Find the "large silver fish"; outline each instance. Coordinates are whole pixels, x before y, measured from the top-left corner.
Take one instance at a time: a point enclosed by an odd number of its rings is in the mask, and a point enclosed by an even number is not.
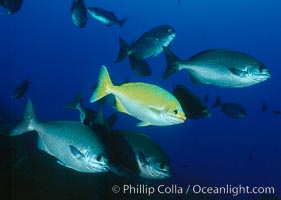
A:
[[[82,172],[90,172],[94,173],[99,172],[105,172],[109,170],[109,162],[108,162],[106,150],[99,136],[88,127],[78,122],[70,121],[52,121],[44,123],[37,121],[31,101],[28,99],[25,110],[23,121],[11,131],[11,136],[21,135],[23,133],[35,130],[38,134],[38,148],[57,158],[58,159],[58,163],[66,167]]]
[[[121,61],[127,56],[133,54],[136,60],[142,60],[149,57],[154,57],[161,53],[163,51],[162,47],[164,46],[167,47],[175,37],[176,36],[176,32],[172,26],[168,25],[160,25],[146,32],[140,37],[130,46],[126,41],[121,38],[120,37],[119,43],[120,41],[120,49],[119,54],[115,62],[117,63]]]
[[[184,61],[178,58],[172,51],[165,47],[163,47],[166,58],[167,63],[167,67],[165,72],[162,77],[162,79],[166,79],[177,71],[184,69],[188,71],[191,78],[194,83],[210,84],[222,87],[237,88],[245,87],[253,85],[264,81],[270,78],[270,73],[268,69],[259,61],[253,57],[244,53],[239,52],[230,50],[222,49],[215,49],[203,51],[189,58],[188,60]]]
[[[137,132],[125,130],[118,131],[114,131],[112,134],[111,142],[114,153],[118,158],[114,158],[134,173],[143,178],[156,179],[163,179],[171,177],[172,172],[168,156],[166,154],[162,148],[159,145],[146,135]]]
[[[84,0],[73,0],[72,6],[71,9],[71,20],[76,27],[82,28],[86,26],[88,18],[87,13],[87,9],[85,5]]]

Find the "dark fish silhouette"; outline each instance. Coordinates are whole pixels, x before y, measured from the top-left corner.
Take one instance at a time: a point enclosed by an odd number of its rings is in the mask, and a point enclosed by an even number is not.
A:
[[[84,0],[73,0],[72,6],[71,9],[71,20],[72,22],[76,27],[83,28],[86,26],[88,18],[87,14],[87,10],[85,5]]]
[[[6,12],[10,15],[15,14],[21,7],[23,3],[23,0],[0,0],[0,6],[3,6],[6,10]]]
[[[281,115],[281,110],[272,110],[272,113],[276,115]]]
[[[267,102],[264,101],[262,105],[262,112],[267,112],[268,108]]]
[[[188,60],[184,61],[179,58],[170,50],[166,47],[163,47],[167,63],[167,67],[161,79],[166,79],[173,74],[180,70],[185,69],[189,72],[190,77],[194,83],[203,84],[210,84],[222,87],[234,88],[238,88],[250,86],[264,81],[270,78],[270,73],[268,69],[259,61],[253,57],[244,53],[239,52],[230,50],[222,49],[212,49],[203,51],[196,54],[189,58]]]
[[[120,165],[126,167],[132,174],[143,178],[154,179],[165,179],[171,177],[172,171],[170,162],[168,157],[164,150],[155,142],[151,138],[144,134],[137,132],[126,130],[119,130],[112,132],[110,140],[110,146],[114,154],[112,159],[117,163],[120,163]]]
[[[117,120],[118,116],[117,112],[111,115],[111,116],[106,119],[104,119],[103,114],[101,110],[98,112],[94,110],[87,108],[82,105],[82,93],[80,90],[77,95],[74,98],[66,107],[66,108],[75,109],[79,111],[80,117],[80,122],[88,126],[94,130],[96,132],[110,132],[112,128],[115,124]]]
[[[211,114],[208,108],[200,98],[198,97],[184,86],[182,85],[177,85],[174,90],[173,93],[173,95],[177,98],[180,103],[185,114],[187,118],[192,119],[198,119],[210,117]]]
[[[209,94],[206,94],[203,99],[206,104],[209,100]]]
[[[92,17],[98,21],[108,26],[113,26],[111,25],[118,24],[121,28],[127,20],[128,19],[127,17],[119,20],[113,12],[109,11],[106,10],[98,7],[90,7],[86,9],[91,17]]]
[[[142,35],[130,46],[124,39],[120,38],[119,43],[120,41],[120,49],[119,54],[115,62],[118,63],[122,61],[125,57],[132,54],[134,55],[136,60],[142,60],[149,57],[154,57],[161,53],[163,51],[162,47],[164,46],[168,46],[174,38],[175,38],[176,34],[175,30],[169,25],[160,25],[146,32]]]
[[[216,102],[214,103],[213,107],[218,107],[220,106],[223,113],[224,113],[228,116],[232,118],[239,119],[245,118],[247,116],[246,112],[242,106],[238,104],[230,102],[221,103],[221,101],[219,97],[217,96]]]
[[[15,88],[12,96],[11,97],[11,98],[16,99],[18,99],[25,95],[25,94],[27,91],[29,87],[30,82],[29,79],[27,79],[25,80]]]

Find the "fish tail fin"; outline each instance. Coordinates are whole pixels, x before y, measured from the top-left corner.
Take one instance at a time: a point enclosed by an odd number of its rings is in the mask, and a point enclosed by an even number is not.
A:
[[[169,47],[164,47],[163,45],[163,50],[164,52],[167,65],[166,69],[163,75],[162,76],[162,80],[166,79],[179,70],[179,64],[182,60],[175,55],[172,51],[167,48]]]
[[[221,106],[221,101],[219,96],[216,97],[216,102],[211,106],[213,107],[217,107]]]
[[[130,46],[124,39],[120,38],[119,39],[120,48],[118,56],[115,61],[115,63],[119,63],[120,62],[129,54]]]
[[[78,111],[80,106],[81,108],[82,100],[82,91],[80,90],[71,102],[66,105],[65,108],[72,109],[78,109]]]
[[[91,97],[90,102],[92,103],[98,100],[111,93],[110,89],[113,87],[113,84],[111,80],[108,72],[106,67],[103,65],[101,68],[98,80],[98,85],[96,89]]]
[[[127,21],[128,17],[126,17],[118,21],[118,24],[121,28],[123,26],[126,21]]]
[[[35,112],[34,114],[34,109],[32,104],[30,100],[28,99],[26,103],[23,119],[15,128],[11,131],[10,136],[15,136],[23,134],[23,133],[35,130],[34,127],[35,123],[37,122]]]

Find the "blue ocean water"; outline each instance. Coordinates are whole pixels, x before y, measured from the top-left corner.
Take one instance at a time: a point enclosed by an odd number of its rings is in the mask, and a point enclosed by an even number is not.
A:
[[[223,186],[227,185],[238,186],[262,187],[269,186],[275,188],[275,196],[281,197],[281,143],[280,124],[281,116],[273,114],[270,110],[281,110],[280,64],[281,30],[280,1],[248,0],[225,1],[219,0],[208,1],[204,0],[128,1],[124,0],[110,1],[85,1],[87,6],[95,6],[114,11],[119,18],[129,17],[124,27],[114,26],[108,27],[90,18],[86,27],[82,29],[75,27],[70,20],[71,1],[37,1],[25,0],[19,12],[13,15],[0,14],[0,51],[1,71],[0,76],[1,94],[0,99],[2,112],[0,117],[1,123],[14,124],[20,120],[23,111],[26,98],[15,100],[10,98],[15,87],[28,77],[31,81],[27,96],[32,100],[38,117],[41,121],[62,119],[79,120],[78,113],[64,108],[79,90],[83,91],[84,106],[95,109],[95,105],[88,103],[92,92],[91,86],[97,83],[97,78],[101,65],[106,65],[113,81],[117,83],[122,82],[127,76],[131,82],[139,81],[158,85],[171,92],[176,84],[183,84],[200,97],[209,94],[208,104],[212,114],[210,118],[198,120],[188,120],[184,124],[166,127],[136,127],[137,120],[120,112],[115,129],[137,130],[148,135],[162,147],[168,155],[172,164],[173,174],[171,179],[155,183],[168,185],[175,184],[182,187],[190,185],[213,186]],[[169,47],[180,57],[185,59],[200,51],[213,48],[225,48],[247,53],[262,61],[269,68],[272,78],[257,85],[238,89],[224,88],[208,85],[197,85],[192,83],[186,71],[180,71],[166,80],[160,80],[166,66],[163,53],[156,57],[147,59],[152,69],[152,75],[148,77],[140,77],[132,71],[127,58],[118,64],[114,63],[119,50],[119,36],[130,43],[150,29],[160,24],[168,24],[175,28],[177,35]],[[237,102],[247,110],[247,118],[237,120],[228,117],[217,108],[210,108],[218,94],[223,101]],[[261,196],[252,194],[237,196],[212,194],[209,199],[257,199]],[[268,103],[268,111],[263,113],[261,108],[264,101]],[[107,116],[114,111],[109,107],[104,107]],[[161,198],[172,199],[172,195],[168,195]],[[79,188],[76,192],[83,193],[83,189]],[[185,199],[181,195],[178,199]]]

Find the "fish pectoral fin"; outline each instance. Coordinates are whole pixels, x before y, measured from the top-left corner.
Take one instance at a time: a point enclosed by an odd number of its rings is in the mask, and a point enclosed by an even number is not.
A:
[[[66,166],[65,163],[61,162],[63,161],[57,160],[57,163],[65,167]]]
[[[142,167],[148,165],[148,162],[144,154],[140,151],[138,151],[137,154],[137,158],[139,161]]]
[[[229,68],[229,69],[231,73],[240,77],[242,77],[246,76],[247,72],[248,71],[244,71],[236,68]]]
[[[138,127],[142,127],[151,125],[151,123],[142,121],[143,122],[139,122],[137,125]]]
[[[115,98],[116,102],[116,108],[119,112],[123,112],[124,113],[129,114],[122,104],[120,100],[117,98]]]
[[[69,145],[70,151],[72,154],[76,159],[80,159],[84,158],[84,155],[75,147],[71,145]]]

